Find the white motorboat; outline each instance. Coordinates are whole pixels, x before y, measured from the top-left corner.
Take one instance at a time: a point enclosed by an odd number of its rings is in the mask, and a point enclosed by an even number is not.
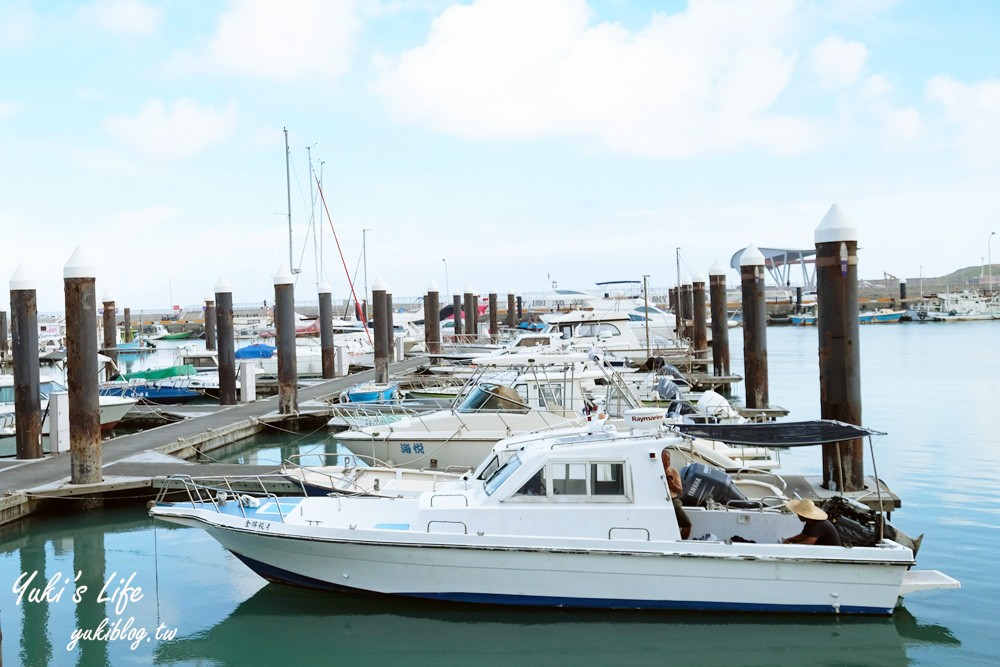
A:
[[[452,407],[425,414],[399,414],[375,424],[359,426],[337,434],[337,439],[355,453],[395,466],[445,468],[449,466],[473,466],[484,457],[498,440],[520,433],[582,425],[592,416],[602,414],[621,417],[626,410],[640,406],[638,398],[606,368],[582,354],[543,354],[491,355],[477,358],[474,373]],[[343,415],[338,415],[336,425],[344,423]]]
[[[1000,318],[1000,298],[996,297],[990,298],[968,290],[956,292],[947,292],[934,295],[930,301],[910,306],[905,312],[905,317],[915,321],[935,321],[948,322],[986,320],[996,319]]]
[[[335,496],[255,497],[185,481],[186,499],[176,503],[151,502],[150,515],[172,523],[202,528],[254,571],[268,580],[326,589],[477,603],[571,607],[856,614],[891,614],[901,596],[923,590],[959,587],[959,582],[937,571],[916,571],[914,550],[880,534],[851,547],[784,544],[781,539],[801,532],[800,520],[782,507],[712,503],[686,509],[700,539],[682,540],[659,456],[664,447],[677,445],[682,437],[654,430],[644,434],[640,427],[627,433],[602,430],[591,434],[548,434],[524,443],[504,461],[486,460],[474,475],[407,497]],[[836,422],[817,422],[841,440],[858,438],[873,432]]]
[[[101,431],[109,431],[115,427],[138,401],[136,396],[112,396],[100,395],[99,401]],[[15,426],[14,422],[15,404],[13,375],[0,375],[0,435],[13,435]],[[68,388],[58,379],[43,377],[39,380],[40,408],[43,416],[42,435],[49,435],[48,396],[54,392],[68,392]]]

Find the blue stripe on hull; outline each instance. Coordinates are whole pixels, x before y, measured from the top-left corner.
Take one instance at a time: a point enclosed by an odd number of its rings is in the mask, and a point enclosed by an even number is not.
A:
[[[598,598],[573,598],[475,593],[399,593],[395,596],[466,603],[561,608],[627,609],[747,612],[883,615],[892,615],[893,608],[863,607],[842,607],[836,612],[832,606],[812,605],[783,605],[697,601],[602,599]],[[266,564],[238,553],[231,552],[257,574],[269,581],[338,592],[372,594],[377,592],[343,586],[301,575]]]

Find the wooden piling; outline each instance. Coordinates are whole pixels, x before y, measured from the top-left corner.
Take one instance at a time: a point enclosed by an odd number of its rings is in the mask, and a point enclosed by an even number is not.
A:
[[[37,304],[35,283],[23,266],[18,266],[10,281],[11,323],[16,436],[16,455],[18,459],[36,459],[42,457],[41,432],[41,411],[40,406]]]
[[[498,296],[495,289],[490,291],[488,296],[489,304],[489,333],[493,344],[499,344],[499,321],[497,309],[498,307]]]
[[[385,295],[387,291],[387,285],[379,277],[372,287],[372,308],[374,316],[374,347],[375,383],[387,383],[389,376],[388,370],[389,366],[388,358],[389,352],[387,340],[384,334],[387,327],[387,320]]]
[[[221,276],[215,287],[215,297],[217,316],[218,360],[220,389],[219,394],[219,401],[222,406],[237,405],[235,348],[232,297],[232,289],[228,281]]]
[[[132,332],[131,311],[129,307],[125,307],[123,310],[123,341],[127,343],[133,340]]]
[[[0,370],[4,369],[8,360],[9,352],[8,325],[8,316],[7,311],[0,310]]]
[[[725,271],[717,260],[711,268],[709,274],[712,327],[712,341],[713,375],[722,377],[730,375],[730,359],[726,277]]]
[[[815,230],[817,293],[823,296],[817,300],[817,325],[819,337],[820,390],[821,417],[862,426],[857,269],[857,230],[835,203]],[[823,446],[823,487],[840,491],[857,491],[864,488],[863,443],[861,438]]]
[[[463,312],[462,299],[461,295],[455,294],[453,297],[453,325],[454,342],[457,343],[461,342],[463,333]]]
[[[905,279],[901,279],[899,285],[899,293],[901,304],[905,307],[907,300],[907,284]]]
[[[513,329],[517,328],[516,298],[513,293],[507,293],[507,307],[506,320],[508,328]]]
[[[474,342],[476,340],[478,333],[476,321],[477,306],[475,298],[471,287],[467,287],[464,295],[465,339],[470,342]]]
[[[332,318],[333,320],[332,291],[330,285],[324,282],[318,286],[320,337],[322,376],[325,380],[335,378],[335,351]]]
[[[70,446],[70,484],[91,484],[103,481],[102,467],[99,392],[96,380],[98,373],[98,360],[96,290],[95,268],[78,246],[64,268],[64,289],[67,341],[67,381],[69,402]]]
[[[439,291],[437,285],[433,283],[428,290],[426,301],[427,307],[427,313],[425,319],[425,342],[428,352],[432,354],[439,354],[441,350],[440,304],[439,299]]]
[[[519,295],[516,298],[516,302],[517,318],[518,322],[523,321],[523,297]]]
[[[206,351],[217,351],[217,311],[215,298],[212,294],[205,297],[205,331]]]
[[[705,284],[704,277],[697,275],[693,278],[692,285],[693,315],[693,337],[694,355],[696,359],[704,359],[707,355],[708,344],[707,327],[707,317]]]
[[[740,260],[744,341],[744,358],[746,394],[746,408],[768,408],[768,378],[766,332],[766,314],[764,257],[756,247],[752,244],[744,250]]]
[[[109,357],[111,361],[106,364],[105,375],[105,379],[111,380],[116,371],[118,359],[117,348],[116,309],[115,300],[105,293],[102,298],[102,305],[103,309],[102,318],[103,340],[103,354]]]
[[[296,324],[294,298],[294,279],[287,267],[282,266],[274,277],[274,316],[276,332],[275,340],[277,349],[278,393],[278,414],[294,414],[298,412],[297,392]]]
[[[386,325],[381,331],[381,335],[385,336],[388,353],[388,358],[390,362],[395,361],[395,338],[394,331],[393,302],[391,292],[386,291],[384,298],[385,300],[385,321]],[[379,335],[380,330],[376,327],[376,335]]]

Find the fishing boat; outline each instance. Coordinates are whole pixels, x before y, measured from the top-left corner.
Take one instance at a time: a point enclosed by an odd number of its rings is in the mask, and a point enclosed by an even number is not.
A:
[[[399,395],[399,386],[395,383],[387,383],[365,382],[354,385],[340,393],[340,403],[385,403],[392,402],[398,399]]]
[[[882,308],[868,311],[862,311],[859,315],[859,324],[896,323],[900,322],[906,311],[889,309]]]
[[[785,544],[782,539],[801,532],[801,520],[782,505],[718,503],[687,507],[696,539],[682,540],[660,456],[664,447],[682,445],[683,434],[645,430],[640,420],[626,432],[603,430],[573,435],[543,434],[520,444],[505,460],[487,457],[474,473],[408,497],[256,496],[177,477],[187,494],[183,501],[167,503],[162,494],[148,509],[155,519],[203,529],[257,574],[265,579],[321,589],[477,603],[563,607],[890,615],[901,597],[918,591],[959,587],[959,582],[941,572],[916,570],[914,549],[894,540],[884,520],[870,540],[855,542],[852,547]],[[874,431],[836,422],[810,422],[784,444],[795,444],[805,432],[809,443],[846,440],[873,435]],[[763,438],[773,443],[776,434],[770,429]]]
[[[161,405],[176,405],[188,403],[205,395],[199,388],[198,378],[199,374],[196,368],[190,365],[181,365],[123,374],[116,379],[101,384],[99,390],[100,396],[113,396],[133,398],[144,404]]]

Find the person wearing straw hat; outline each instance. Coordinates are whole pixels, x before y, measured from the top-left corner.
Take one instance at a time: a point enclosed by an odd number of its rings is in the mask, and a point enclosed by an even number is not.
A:
[[[842,545],[839,535],[834,525],[829,521],[827,513],[815,505],[811,499],[797,499],[788,501],[784,504],[788,509],[795,513],[804,524],[802,532],[783,541],[786,544],[800,544],[840,546]]]

